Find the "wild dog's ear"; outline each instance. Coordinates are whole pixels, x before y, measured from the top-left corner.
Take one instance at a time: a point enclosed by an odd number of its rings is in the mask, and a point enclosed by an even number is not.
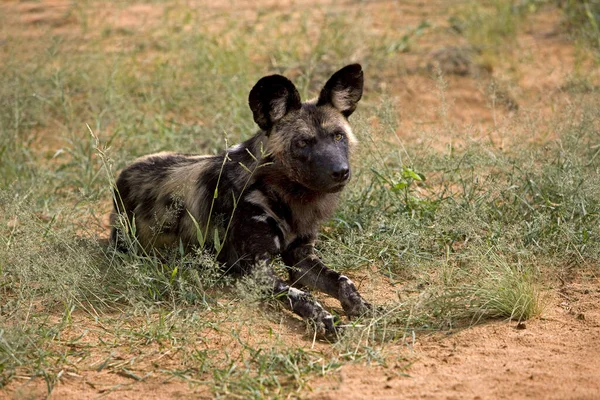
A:
[[[361,65],[357,64],[351,64],[341,69],[332,75],[325,85],[320,94],[317,102],[317,106],[329,104],[341,112],[345,117],[349,117],[355,110],[358,102],[361,99],[363,90],[363,73]]]
[[[286,78],[280,75],[273,75],[261,78],[252,89],[249,95],[249,105],[253,113],[254,120],[262,130],[268,131],[274,124],[288,113],[294,110],[301,108],[301,103],[300,96],[296,88],[292,82]]]

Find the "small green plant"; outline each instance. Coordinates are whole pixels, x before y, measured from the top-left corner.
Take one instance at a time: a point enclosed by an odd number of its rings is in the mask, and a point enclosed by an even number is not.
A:
[[[414,44],[414,40],[426,33],[427,29],[431,28],[431,24],[426,20],[424,20],[416,27],[408,29],[406,33],[402,35],[400,39],[394,40],[387,46],[387,52],[391,54],[398,53],[404,53],[409,52]]]
[[[478,307],[481,314],[493,317],[506,318],[520,321],[539,316],[542,312],[540,290],[536,283],[536,276],[530,271],[513,265],[496,256],[490,260],[494,263],[485,267],[485,275],[482,286],[475,289],[473,295],[480,303]]]

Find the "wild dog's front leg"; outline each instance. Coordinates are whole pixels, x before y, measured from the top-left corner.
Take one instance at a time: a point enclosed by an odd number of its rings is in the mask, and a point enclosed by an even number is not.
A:
[[[344,310],[348,316],[358,316],[363,314],[373,307],[361,297],[353,282],[347,277],[326,267],[323,263],[314,253],[314,248],[312,242],[312,237],[307,239],[298,239],[289,246],[282,254],[283,260],[290,268],[290,278],[293,284],[297,283],[304,286],[315,288],[339,300]]]
[[[263,254],[262,256],[258,256],[253,266],[246,269],[253,272],[254,278],[272,286],[272,294],[284,304],[289,309],[304,319],[314,323],[318,331],[324,330],[327,334],[335,333],[335,320],[332,314],[328,312],[309,294],[288,285],[279,277],[275,273],[270,265],[270,256]]]
[[[251,227],[241,221],[234,228],[228,250],[228,254],[237,255],[227,262],[232,266],[236,265],[234,269],[243,274],[253,274],[258,279],[271,286],[272,293],[283,302],[285,306],[304,319],[312,321],[316,326],[318,330],[324,330],[328,333],[335,333],[334,316],[327,311],[307,293],[291,287],[275,274],[270,264],[272,257],[280,253],[280,244],[282,240],[280,232],[269,218],[260,214],[257,216],[251,217],[254,223]],[[248,208],[246,216],[254,210]]]

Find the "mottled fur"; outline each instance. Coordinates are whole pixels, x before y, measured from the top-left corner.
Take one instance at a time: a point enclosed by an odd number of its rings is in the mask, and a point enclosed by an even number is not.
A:
[[[359,315],[370,308],[348,278],[326,267],[313,252],[320,222],[331,217],[337,204],[339,193],[350,179],[349,152],[356,140],[347,121],[362,96],[363,78],[361,66],[355,64],[345,67],[331,77],[316,100],[302,103],[294,85],[283,76],[273,75],[261,79],[250,92],[249,103],[255,121],[261,129],[256,135],[216,156],[201,156],[170,153],[159,153],[140,158],[122,171],[117,181],[111,238],[117,246],[123,247],[123,238],[117,222],[118,215],[126,215],[130,223],[134,223],[137,240],[146,249],[176,246],[181,242],[187,250],[198,245],[194,220],[201,226],[201,230],[209,232],[205,246],[214,250],[219,261],[229,270],[244,274],[251,272],[259,265],[267,265],[274,256],[280,255],[288,267],[292,284],[316,288],[340,300],[347,315]],[[283,295],[292,310],[329,331],[335,331],[333,317],[306,293],[290,287],[267,267],[267,272],[272,279],[274,293]],[[217,250],[212,240],[215,228],[219,233],[223,247]]]

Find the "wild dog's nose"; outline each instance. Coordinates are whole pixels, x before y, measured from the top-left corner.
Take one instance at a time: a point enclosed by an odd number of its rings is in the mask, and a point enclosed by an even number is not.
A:
[[[331,173],[332,178],[337,182],[341,182],[345,181],[349,178],[350,172],[349,167],[346,165],[341,165],[341,166],[334,168]]]

